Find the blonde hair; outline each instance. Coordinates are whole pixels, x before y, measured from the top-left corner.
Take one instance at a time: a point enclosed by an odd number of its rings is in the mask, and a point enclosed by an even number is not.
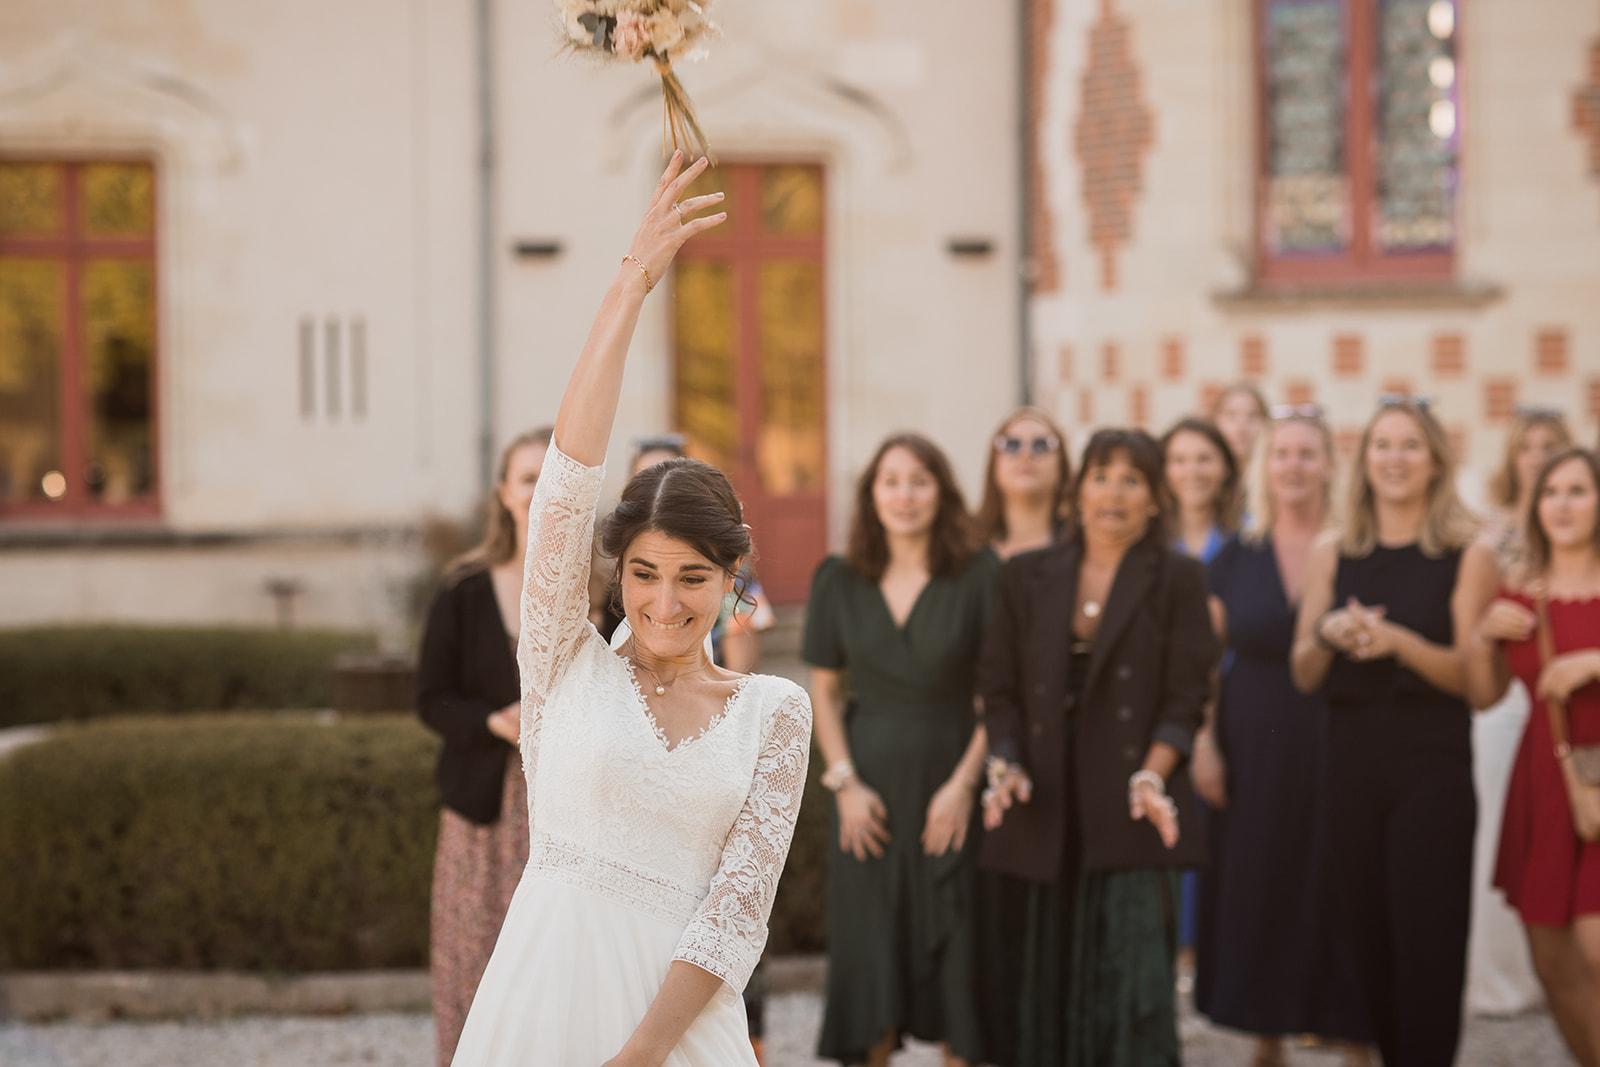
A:
[[[1240,539],[1257,547],[1268,540],[1277,521],[1277,502],[1271,490],[1267,469],[1273,435],[1282,427],[1295,424],[1311,427],[1319,434],[1328,463],[1328,475],[1323,488],[1323,506],[1322,529],[1338,527],[1335,487],[1339,474],[1337,452],[1332,431],[1321,414],[1292,414],[1272,418],[1263,433],[1264,446],[1258,446],[1250,465],[1249,480],[1249,499],[1257,504],[1257,509],[1247,515]]]
[[[457,582],[473,573],[498,566],[511,560],[516,552],[515,519],[501,501],[498,490],[505,484],[512,456],[518,449],[531,445],[549,446],[553,438],[553,427],[540,427],[518,435],[507,444],[499,457],[495,485],[489,490],[485,504],[484,534],[476,546],[452,560],[445,569],[447,582]]]
[[[1421,431],[1436,471],[1426,490],[1426,510],[1418,541],[1424,555],[1435,558],[1469,544],[1477,534],[1479,522],[1460,500],[1455,485],[1455,465],[1446,431],[1426,405],[1410,398],[1383,403],[1363,429],[1350,476],[1342,525],[1341,554],[1358,558],[1370,554],[1378,543],[1376,504],[1366,467],[1366,458],[1376,422],[1389,413],[1398,412],[1408,415]]]
[[[1556,410],[1520,411],[1507,436],[1502,464],[1492,477],[1489,486],[1491,500],[1502,509],[1516,508],[1522,490],[1517,471],[1517,456],[1528,434],[1536,427],[1546,427],[1556,438],[1556,451],[1571,447],[1574,443],[1564,415]]]

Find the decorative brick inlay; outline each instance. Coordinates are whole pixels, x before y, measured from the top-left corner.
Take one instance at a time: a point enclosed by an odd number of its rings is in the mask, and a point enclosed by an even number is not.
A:
[[[1059,380],[1063,383],[1073,381],[1073,350],[1070,344],[1061,344],[1058,349],[1057,355]]]
[[[1316,392],[1314,384],[1307,379],[1292,379],[1286,383],[1284,388],[1285,402],[1292,406],[1300,406],[1314,404]]]
[[[1590,417],[1600,421],[1600,377],[1589,378],[1587,389],[1587,406]]]
[[[1061,272],[1055,246],[1054,219],[1050,209],[1049,182],[1044,162],[1042,118],[1048,94],[1048,78],[1051,71],[1050,44],[1055,12],[1055,0],[1029,0],[1029,89],[1027,101],[1029,190],[1028,231],[1031,288],[1034,293],[1053,293],[1061,287]]]
[[[1141,384],[1136,384],[1130,392],[1129,412],[1131,423],[1136,426],[1143,426],[1148,423],[1150,412],[1150,400],[1148,386]]]
[[[1224,384],[1213,381],[1202,382],[1199,396],[1198,411],[1207,415],[1214,410],[1226,389]]]
[[[1264,377],[1267,373],[1267,353],[1265,339],[1259,335],[1249,335],[1242,339],[1240,349],[1240,374],[1243,379],[1254,379]]]
[[[1411,397],[1416,395],[1414,385],[1410,379],[1402,377],[1390,377],[1383,380],[1380,391],[1380,396],[1394,396]]]
[[[1363,373],[1364,353],[1361,336],[1353,334],[1339,334],[1333,338],[1332,370],[1335,377],[1344,378],[1358,377]]]
[[[1464,376],[1466,369],[1466,345],[1464,336],[1458,333],[1441,333],[1434,336],[1432,340],[1431,365],[1433,375],[1442,378],[1458,378]]]
[[[1119,249],[1131,240],[1133,205],[1142,189],[1143,161],[1154,140],[1154,116],[1142,96],[1142,73],[1133,58],[1129,23],[1115,12],[1115,0],[1100,0],[1098,17],[1089,33],[1087,62],[1082,81],[1080,110],[1075,128],[1074,143],[1081,170],[1082,189],[1089,220],[1089,241],[1100,254],[1102,287],[1108,290],[1117,286],[1116,259]]]
[[[1573,99],[1573,116],[1574,126],[1585,138],[1588,145],[1589,171],[1592,176],[1600,177],[1600,38],[1590,45],[1587,81],[1576,90]]]
[[[1517,393],[1516,380],[1509,378],[1489,378],[1484,381],[1484,412],[1486,419],[1493,421],[1507,421],[1513,416],[1517,402]]]
[[[1115,341],[1106,341],[1102,343],[1101,356],[1101,370],[1103,379],[1109,383],[1116,382],[1120,376],[1120,355],[1118,346]]]
[[[1184,343],[1181,338],[1169,338],[1163,341],[1162,352],[1161,377],[1168,382],[1181,380],[1184,376],[1186,366]]]
[[[1086,386],[1080,386],[1078,390],[1078,420],[1081,426],[1085,428],[1093,426],[1094,422],[1094,407],[1092,390]]]
[[[1569,367],[1568,336],[1565,330],[1557,328],[1542,330],[1537,334],[1535,342],[1535,370],[1539,375],[1558,376],[1567,373]]]

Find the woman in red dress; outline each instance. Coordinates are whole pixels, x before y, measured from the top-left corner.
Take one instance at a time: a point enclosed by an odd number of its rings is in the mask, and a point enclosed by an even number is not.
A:
[[[1600,842],[1583,842],[1576,832],[1568,785],[1570,752],[1557,752],[1547,700],[1565,701],[1568,738],[1573,746],[1600,744],[1600,458],[1584,449],[1568,449],[1553,457],[1539,473],[1527,519],[1526,560],[1480,617],[1467,662],[1470,696],[1477,707],[1489,706],[1503,695],[1513,674],[1522,680],[1535,701],[1508,786],[1495,881],[1524,924],[1536,970],[1564,1038],[1578,1062],[1589,1067],[1600,1064]],[[1540,652],[1537,616],[1543,602],[1555,649],[1547,662]]]

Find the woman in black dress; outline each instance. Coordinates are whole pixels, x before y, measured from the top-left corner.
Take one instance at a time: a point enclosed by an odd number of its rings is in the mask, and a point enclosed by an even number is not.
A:
[[[1387,399],[1362,433],[1342,528],[1319,539],[1312,549],[1296,629],[1291,668],[1296,687],[1309,694],[1324,685],[1329,704],[1329,824],[1338,930],[1353,952],[1358,985],[1384,1062],[1391,1067],[1451,1064],[1459,1044],[1476,812],[1463,661],[1475,604],[1473,590],[1496,577],[1493,553],[1474,541],[1475,523],[1456,497],[1451,451],[1445,430],[1423,402]]]
[[[988,451],[982,497],[975,518],[979,539],[1001,564],[1018,555],[1054,544],[1065,535],[1072,479],[1066,435],[1046,411],[1029,405],[1013,409],[997,427]],[[978,953],[978,997],[989,1061],[1006,1066],[1015,1059],[1019,970],[1015,965],[1025,941],[1025,912],[1029,883],[998,872],[979,870],[977,899]]]
[[[828,913],[830,966],[818,1056],[850,1063],[884,1064],[905,1035],[944,1043],[947,1065],[974,1063],[985,1055],[977,1010],[974,951],[975,796],[981,777],[985,743],[974,712],[974,673],[996,567],[993,555],[977,552],[966,508],[943,452],[920,434],[899,434],[884,442],[860,479],[846,557],[830,557],[817,568],[808,604],[803,653],[811,666],[816,738],[827,765],[822,781],[836,795],[836,849],[832,855]],[[847,715],[844,700],[846,671],[851,701]]]
[[[1344,1042],[1366,1039],[1354,986],[1335,960],[1322,877],[1322,819],[1327,707],[1320,694],[1300,694],[1292,684],[1288,662],[1298,604],[1313,540],[1330,525],[1335,458],[1332,434],[1317,409],[1290,409],[1273,420],[1263,439],[1254,515],[1242,534],[1225,545],[1209,566],[1214,608],[1228,651],[1210,748],[1197,739],[1195,785],[1210,806],[1211,861],[1202,886],[1196,1006],[1217,1024],[1260,1035],[1253,1063],[1260,1067],[1286,1063],[1282,1037],[1306,1033]],[[1215,774],[1200,775],[1201,751],[1216,762]]]
[[[428,614],[419,658],[416,701],[421,720],[444,740],[435,773],[444,806],[439,829],[431,904],[430,958],[438,1063],[451,1063],[465,1019],[527,859],[529,847],[526,788],[517,750],[520,722],[520,690],[515,655],[529,509],[552,433],[547,427],[517,436],[502,453],[482,544],[452,564]]]
[[[992,753],[985,802],[984,866],[1028,881],[1026,933],[1019,959],[1019,1064],[1025,1067],[1176,1064],[1179,1058],[1174,983],[1176,868],[1193,865],[1204,853],[1194,827],[1196,803],[1181,767],[1200,723],[1219,649],[1208,614],[1203,565],[1170,551],[1161,493],[1162,459],[1158,443],[1139,430],[1101,430],[1089,441],[1076,481],[1070,534],[1062,544],[1016,557],[1003,567],[992,623],[985,638],[979,685]]]

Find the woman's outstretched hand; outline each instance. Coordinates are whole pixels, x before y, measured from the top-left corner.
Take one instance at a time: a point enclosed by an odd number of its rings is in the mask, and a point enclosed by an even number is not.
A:
[[[709,162],[704,156],[685,167],[683,152],[676,151],[659,180],[648,208],[631,242],[628,255],[645,267],[652,285],[663,277],[679,250],[689,238],[719,225],[727,219],[726,211],[703,216],[698,213],[724,200],[724,193],[717,192],[684,200],[680,199],[685,191],[707,168]]]

